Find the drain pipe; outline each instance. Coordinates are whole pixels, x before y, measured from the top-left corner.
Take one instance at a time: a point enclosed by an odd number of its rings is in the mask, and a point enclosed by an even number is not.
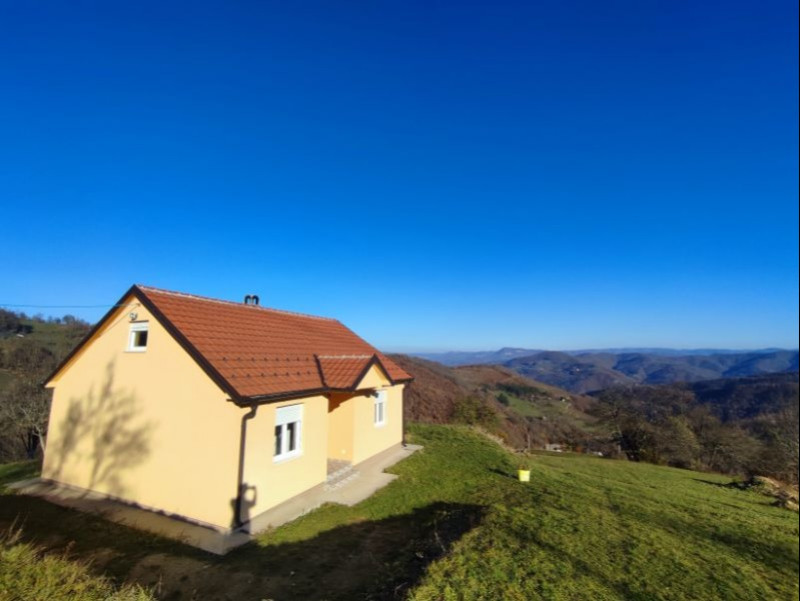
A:
[[[406,405],[405,401],[406,391],[406,386],[404,383],[401,393],[401,444],[403,448],[407,448],[406,433],[405,423]]]
[[[239,528],[243,525],[241,517],[241,510],[244,492],[244,468],[246,445],[247,422],[256,416],[258,405],[251,405],[249,412],[243,415],[241,420],[240,431],[239,459],[238,463],[237,484],[233,521],[233,529]]]

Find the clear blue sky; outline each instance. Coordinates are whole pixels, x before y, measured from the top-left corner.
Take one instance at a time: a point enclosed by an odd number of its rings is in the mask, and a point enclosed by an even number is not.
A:
[[[79,306],[111,303],[133,282],[236,300],[255,291],[266,305],[337,317],[386,350],[487,349],[507,345],[560,349],[623,346],[719,347],[798,346],[798,2],[455,2],[284,3],[0,2],[0,303]],[[28,313],[77,314],[93,321],[103,309],[24,308]]]

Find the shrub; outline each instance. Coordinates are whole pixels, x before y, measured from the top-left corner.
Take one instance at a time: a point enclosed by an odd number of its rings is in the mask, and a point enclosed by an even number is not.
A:
[[[126,585],[117,588],[107,577],[92,575],[85,563],[70,559],[64,554],[46,554],[36,546],[20,541],[21,533],[19,529],[12,529],[0,535],[0,600],[29,601],[68,599],[78,601],[154,601],[149,591],[137,585]]]
[[[480,399],[473,396],[469,396],[457,401],[454,408],[453,417],[454,421],[471,425],[479,425],[491,429],[496,428],[498,424],[497,414],[484,402]]]

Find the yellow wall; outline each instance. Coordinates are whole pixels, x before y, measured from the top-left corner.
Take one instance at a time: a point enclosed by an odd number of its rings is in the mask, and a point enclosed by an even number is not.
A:
[[[243,482],[248,488],[242,515],[246,520],[312,487],[325,481],[327,473],[327,450],[328,430],[327,425],[328,399],[322,395],[272,404],[259,406],[255,416],[247,423],[246,450]],[[301,436],[302,454],[285,460],[274,461],[274,435],[276,408],[298,404],[303,404],[302,432]]]
[[[374,401],[373,397],[360,396],[354,397],[354,426],[356,433],[352,463],[358,463],[402,441],[402,395],[403,385],[397,385],[386,388],[388,395],[386,409],[386,423],[382,426],[376,426],[373,421]]]
[[[328,458],[353,462],[355,416],[354,411],[355,403],[352,399],[352,395],[332,394],[329,404]]]
[[[373,366],[358,386],[359,390],[367,387],[385,389],[387,393],[386,410],[386,423],[381,426],[374,425],[374,397],[366,395],[354,396],[349,402],[353,403],[353,424],[355,435],[352,463],[358,463],[385,449],[402,441],[402,405],[404,384],[392,386],[380,368]]]
[[[148,312],[132,296],[117,312],[50,385],[54,390],[47,444],[42,475],[53,480],[115,496],[123,499],[225,528],[230,527],[233,517],[231,499],[236,496],[240,416],[246,412],[227,401],[227,396]],[[127,352],[131,310],[150,323],[147,352]]]

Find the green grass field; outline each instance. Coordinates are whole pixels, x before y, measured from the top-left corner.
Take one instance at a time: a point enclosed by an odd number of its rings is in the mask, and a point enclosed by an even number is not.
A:
[[[399,599],[428,600],[643,599],[798,599],[798,514],[772,506],[770,497],[727,487],[728,477],[575,455],[534,455],[523,459],[533,472],[529,485],[514,480],[520,459],[464,427],[412,425],[410,439],[426,448],[392,469],[401,477],[356,507],[326,506],[292,523],[259,536],[256,541],[219,558],[188,547],[25,497],[7,493],[0,496],[0,528],[21,523],[25,538],[57,553],[69,546],[70,557],[90,564],[96,575],[110,578],[118,584],[135,583],[151,587],[158,599]],[[14,480],[30,472],[28,464],[0,467],[0,482]]]

